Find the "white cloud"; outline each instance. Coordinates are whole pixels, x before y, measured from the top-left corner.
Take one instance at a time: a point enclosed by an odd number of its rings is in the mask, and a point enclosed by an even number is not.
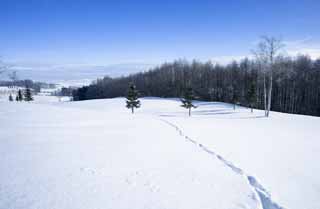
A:
[[[315,42],[312,37],[306,37],[306,38],[298,40],[289,41],[285,41],[286,49],[287,53],[291,56],[295,56],[299,54],[309,55],[312,59],[315,59],[320,58],[320,43]]]
[[[213,57],[209,60],[213,63],[216,64],[221,64],[223,65],[231,63],[233,61],[239,61],[247,57],[250,58],[251,58],[251,55],[247,54],[249,55],[242,55],[226,56],[219,56]]]

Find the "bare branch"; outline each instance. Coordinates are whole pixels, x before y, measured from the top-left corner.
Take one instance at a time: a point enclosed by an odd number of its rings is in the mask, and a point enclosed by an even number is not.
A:
[[[18,79],[17,72],[15,71],[14,71],[10,73],[9,72],[8,77],[13,81],[19,80]]]
[[[280,55],[280,50],[284,48],[285,45],[283,43],[281,39],[273,37],[262,36],[260,41],[257,46],[257,49],[252,51],[254,55],[257,59],[257,60],[265,64],[269,64],[272,65],[274,61],[275,58]]]
[[[9,69],[9,66],[5,64],[1,61],[1,58],[0,60],[0,76],[2,74]]]

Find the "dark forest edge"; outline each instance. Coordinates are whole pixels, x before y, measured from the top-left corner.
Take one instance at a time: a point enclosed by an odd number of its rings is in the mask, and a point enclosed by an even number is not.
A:
[[[90,85],[78,89],[73,91],[73,97],[75,101],[82,100],[109,98],[125,96],[130,82],[134,83],[142,96],[173,97],[180,97],[184,94],[184,90],[189,87],[192,87],[197,99],[207,101],[217,101],[231,103],[238,103],[244,106],[260,109],[264,109],[264,73],[261,69],[261,63],[256,60],[247,58],[237,62],[235,61],[227,65],[212,64],[211,62],[204,63],[196,61],[189,62],[185,60],[178,60],[171,63],[167,63],[144,72],[133,74],[125,77],[115,78],[105,77],[96,81]],[[295,57],[286,57],[280,56],[275,59],[273,70],[273,85],[271,110],[280,112],[320,116],[320,59],[314,60],[307,56],[302,55]]]

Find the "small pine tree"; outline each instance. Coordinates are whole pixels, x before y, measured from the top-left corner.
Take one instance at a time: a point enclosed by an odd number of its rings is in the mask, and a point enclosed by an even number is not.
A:
[[[238,94],[238,90],[234,87],[232,87],[232,98],[233,108],[235,111],[236,108],[237,103],[238,105],[239,99]]]
[[[129,110],[130,108],[133,115],[134,112],[134,108],[140,108],[141,106],[141,104],[138,98],[139,94],[138,90],[137,90],[135,85],[132,82],[131,84],[130,82],[129,87],[126,99],[127,99],[126,102],[126,106]]]
[[[9,101],[12,102],[13,101],[13,97],[10,93],[9,97]]]
[[[253,107],[255,106],[256,100],[256,86],[255,82],[250,82],[250,84],[247,95],[247,99],[249,104],[249,106],[251,109],[251,114],[253,111]]]
[[[27,87],[24,93],[24,100],[30,102],[28,101],[33,101],[32,93],[31,92],[30,88]]]
[[[19,88],[18,93],[16,99],[16,101],[23,101],[23,95],[21,90]]]
[[[234,111],[236,108],[236,106],[238,102],[238,99],[236,93],[233,93],[232,99],[233,107]]]
[[[19,99],[19,98],[17,94],[15,99],[18,103]]]
[[[252,70],[251,72],[251,76],[249,77],[248,84],[248,89],[246,93],[245,97],[247,104],[251,110],[251,113],[253,113],[253,109],[256,105],[257,101],[257,76],[256,72]]]
[[[190,87],[188,87],[185,91],[183,98],[181,98],[182,105],[180,106],[183,107],[189,110],[189,116],[191,116],[191,108],[195,108],[197,107],[193,104],[193,100],[195,99],[193,91],[194,90]]]

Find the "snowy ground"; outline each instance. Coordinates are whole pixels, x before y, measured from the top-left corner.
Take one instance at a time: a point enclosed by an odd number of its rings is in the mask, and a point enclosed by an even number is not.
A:
[[[37,208],[64,209],[77,208],[107,209],[143,209],[190,209],[253,209],[257,208],[320,209],[320,164],[316,161],[320,160],[320,118],[276,113],[272,113],[271,118],[262,118],[263,112],[257,110],[253,114],[246,108],[237,108],[235,112],[229,104],[210,102],[198,102],[191,118],[187,117],[187,111],[179,107],[180,103],[174,99],[142,98],[142,107],[132,116],[124,106],[124,98],[78,102],[58,102],[56,97],[37,97],[34,103],[0,101],[0,172],[0,209],[33,209]]]

